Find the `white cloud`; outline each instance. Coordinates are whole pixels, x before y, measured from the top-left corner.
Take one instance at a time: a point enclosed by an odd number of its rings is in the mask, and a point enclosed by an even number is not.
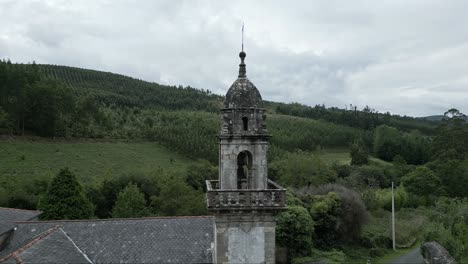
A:
[[[347,104],[368,105],[380,111],[411,115],[442,114],[448,107],[456,107],[467,114],[468,88],[468,27],[468,2],[463,0],[367,1],[304,0],[291,2],[277,1],[155,1],[145,0],[137,1],[64,1],[0,0],[0,56],[14,61],[59,64],[117,72],[146,80],[175,85],[181,84],[207,89],[224,94],[237,75],[238,55],[240,47],[240,27],[243,20],[246,24],[247,75],[257,86],[265,99],[285,102],[296,101],[310,105],[321,104],[342,107]]]

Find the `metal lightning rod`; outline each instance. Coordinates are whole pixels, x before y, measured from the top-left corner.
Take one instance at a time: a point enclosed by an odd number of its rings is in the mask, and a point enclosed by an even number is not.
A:
[[[244,23],[243,21],[242,30],[242,51],[244,51]]]

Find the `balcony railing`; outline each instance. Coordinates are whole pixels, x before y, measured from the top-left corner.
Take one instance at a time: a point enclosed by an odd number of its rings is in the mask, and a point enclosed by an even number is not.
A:
[[[279,185],[269,179],[267,189],[255,190],[257,189],[247,189],[223,190],[219,189],[219,182],[216,180],[206,181],[207,187],[207,206],[208,210],[218,211],[225,210],[281,210],[286,209],[285,198],[285,194],[286,190]]]

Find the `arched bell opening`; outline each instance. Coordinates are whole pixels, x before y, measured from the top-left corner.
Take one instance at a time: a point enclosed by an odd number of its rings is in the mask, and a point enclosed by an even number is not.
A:
[[[252,177],[252,154],[248,151],[243,151],[238,154],[237,161],[238,161],[237,178],[237,188],[240,189],[247,189],[251,188],[250,184]]]
[[[248,131],[248,118],[246,117],[242,117],[243,125],[243,129],[244,131]]]

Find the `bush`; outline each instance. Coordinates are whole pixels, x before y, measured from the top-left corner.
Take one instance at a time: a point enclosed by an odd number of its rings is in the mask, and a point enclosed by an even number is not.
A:
[[[342,252],[334,249],[330,251],[322,251],[314,249],[311,255],[313,256],[297,258],[293,259],[292,263],[295,264],[318,263],[337,264],[347,263],[346,254]]]
[[[117,218],[121,218],[142,217],[149,216],[149,211],[147,207],[147,202],[143,194],[135,184],[130,183],[127,187],[120,192],[117,198],[115,205],[112,210],[112,217]]]
[[[328,231],[326,236],[335,237],[332,241],[327,242],[323,245],[330,245],[338,241],[347,242],[355,241],[359,238],[363,225],[368,221],[368,215],[365,206],[359,194],[352,190],[340,185],[332,184],[328,184],[316,187],[302,188],[297,191],[298,195],[313,209],[314,202],[318,201],[327,204],[328,213],[331,221],[336,218],[337,225],[335,225],[331,236]],[[339,210],[332,206],[338,197],[339,201]],[[317,205],[314,210],[325,208],[321,206]],[[317,200],[317,195],[326,196]],[[329,224],[324,221],[325,226]],[[318,225],[315,229],[319,230]],[[337,198],[333,194],[329,193],[335,193]]]
[[[276,234],[276,238],[279,245],[288,248],[288,257],[306,256],[311,252],[312,244],[312,238],[314,230],[314,223],[311,217],[305,208],[298,206],[290,206],[287,211],[279,214],[276,219],[277,223]]]
[[[369,156],[368,151],[362,140],[354,140],[356,141],[352,143],[350,147],[351,165],[358,166],[364,165],[368,164],[369,160]]]
[[[377,202],[379,207],[384,209],[388,211],[392,211],[392,201],[391,188],[387,189],[382,189],[376,190],[376,194],[375,198]],[[408,205],[408,194],[403,186],[398,187],[394,189],[394,194],[395,210],[398,210]]]
[[[151,196],[151,206],[154,214],[166,216],[185,215],[201,215],[206,214],[205,199],[204,193],[200,190],[195,190],[188,186],[181,175],[173,174],[162,174],[159,175],[161,190],[158,196]]]
[[[333,192],[330,192],[325,195],[315,195],[311,197],[310,207],[309,211],[315,223],[315,237],[314,241],[316,246],[319,248],[326,248],[332,246],[338,239],[337,228],[339,225],[341,210],[340,206],[341,202],[337,194]]]
[[[76,177],[68,168],[64,168],[53,178],[45,195],[40,201],[38,209],[43,211],[41,218],[46,220],[53,219],[87,219],[93,217],[94,207],[90,201],[86,197],[81,186]]]
[[[409,173],[402,178],[402,182],[408,192],[418,195],[426,197],[433,196],[441,195],[443,191],[441,187],[442,184],[440,178],[435,175],[433,171],[424,166],[419,166],[413,171]]]
[[[206,180],[215,180],[218,176],[218,171],[217,167],[213,166],[209,161],[205,160],[198,160],[197,162],[190,165],[187,169],[187,174],[186,181],[189,186],[196,190],[201,190],[206,191]]]
[[[131,183],[136,184],[140,191],[144,194],[144,198],[148,201],[152,196],[159,195],[160,187],[156,176],[139,173],[134,173],[130,174],[124,174],[117,177],[112,177],[112,175],[108,175],[106,179],[98,186],[94,186],[88,187],[87,194],[97,206],[96,207],[96,215],[100,218],[107,218],[112,216],[112,209],[115,204],[119,193],[127,186]],[[154,173],[160,174],[163,173],[162,170]]]

